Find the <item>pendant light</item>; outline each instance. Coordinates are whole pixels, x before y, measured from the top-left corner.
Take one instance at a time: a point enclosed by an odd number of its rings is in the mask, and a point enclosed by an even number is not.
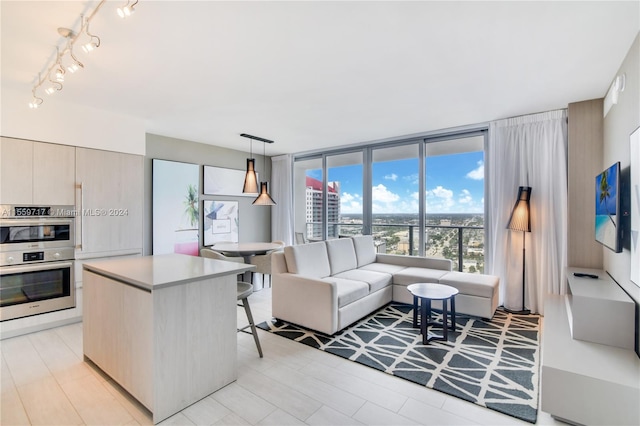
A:
[[[252,154],[252,143],[253,139],[251,139],[250,146],[250,158],[247,158],[246,163],[246,172],[243,189],[242,193],[258,193],[257,179],[255,171],[255,160]]]
[[[268,181],[263,181],[265,182],[260,182],[261,189],[260,193],[257,198],[253,201],[252,205],[260,205],[267,206],[276,205],[276,203],[273,199],[268,192]],[[263,170],[262,172],[264,176],[266,173],[266,142],[263,146]]]

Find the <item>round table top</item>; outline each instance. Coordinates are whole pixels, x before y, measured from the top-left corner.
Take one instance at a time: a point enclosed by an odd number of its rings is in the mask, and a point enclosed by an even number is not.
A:
[[[248,242],[246,243],[223,243],[215,244],[210,248],[214,251],[225,253],[230,253],[242,256],[248,256],[258,254],[262,254],[282,248],[282,245],[276,243],[266,242]]]
[[[418,283],[407,286],[407,288],[414,296],[434,300],[442,300],[450,298],[459,293],[458,289],[451,286],[433,283]]]

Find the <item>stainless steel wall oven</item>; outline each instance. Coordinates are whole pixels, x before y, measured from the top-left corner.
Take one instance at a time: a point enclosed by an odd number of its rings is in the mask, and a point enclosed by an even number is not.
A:
[[[1,205],[0,210],[0,321],[9,320],[37,314],[75,307],[74,252],[74,206],[25,206]]]

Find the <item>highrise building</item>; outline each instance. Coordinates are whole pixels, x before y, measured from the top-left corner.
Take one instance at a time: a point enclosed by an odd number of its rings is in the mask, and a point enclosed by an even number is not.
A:
[[[306,176],[306,209],[307,239],[322,239],[322,227],[323,221],[322,212],[323,200],[322,181]],[[328,182],[327,200],[328,214],[328,238],[337,238],[339,233],[340,201],[340,182]]]

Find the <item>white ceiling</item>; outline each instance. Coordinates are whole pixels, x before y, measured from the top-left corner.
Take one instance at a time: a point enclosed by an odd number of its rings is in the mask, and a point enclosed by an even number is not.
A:
[[[640,1],[537,2],[313,1],[285,2],[159,1],[141,0],[131,18],[121,20],[115,9],[127,1],[108,1],[93,19],[90,30],[102,39],[99,50],[85,55],[77,45],[76,54],[85,65],[85,70],[68,77],[59,99],[144,119],[150,133],[248,151],[249,142],[238,134],[247,133],[277,141],[266,149],[268,154],[299,152],[397,137],[564,107],[571,102],[603,97],[640,28]],[[99,2],[93,1],[1,1],[1,87],[24,91],[26,103],[31,99],[31,89],[41,71],[50,65],[57,45],[64,46],[57,27],[80,28],[79,14],[91,12]]]

